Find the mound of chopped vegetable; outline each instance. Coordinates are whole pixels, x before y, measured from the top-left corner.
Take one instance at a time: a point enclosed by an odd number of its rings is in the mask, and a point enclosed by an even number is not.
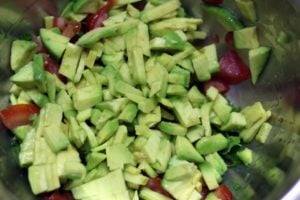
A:
[[[212,16],[229,31],[225,38],[229,49],[222,55],[218,55],[216,44],[195,46],[196,41],[203,40],[210,36],[200,30],[203,19],[188,17],[185,13],[179,0],[150,0],[146,2],[137,0],[110,0],[106,1],[90,0],[75,0],[68,3],[60,17],[45,17],[45,26],[32,41],[17,40],[12,43],[11,68],[14,72],[10,79],[12,83],[10,100],[12,105],[0,111],[0,118],[3,124],[13,132],[20,142],[19,165],[28,169],[28,179],[33,193],[37,195],[41,194],[46,199],[117,200],[159,200],[176,199],[180,200],[217,199],[228,200],[233,198],[228,188],[222,184],[223,176],[229,168],[235,166],[239,162],[250,166],[254,153],[243,145],[250,142],[255,138],[261,143],[265,142],[272,126],[267,121],[272,114],[258,102],[241,109],[234,107],[224,95],[232,84],[237,84],[251,77],[254,84],[266,65],[271,48],[260,46],[256,34],[256,26],[246,27],[227,9],[216,5],[224,1],[207,0],[201,6],[204,12]],[[237,4],[245,18],[254,22],[256,18],[253,1],[237,1]],[[249,49],[250,69],[239,56],[237,49]],[[246,5],[249,12],[243,12]],[[68,189],[69,193],[61,192]]]

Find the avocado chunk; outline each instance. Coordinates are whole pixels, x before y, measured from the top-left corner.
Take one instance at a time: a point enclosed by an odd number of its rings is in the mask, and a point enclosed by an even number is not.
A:
[[[66,47],[66,50],[63,57],[61,65],[59,69],[59,73],[71,80],[74,80],[77,68],[80,58],[82,49],[78,46],[75,45],[71,43],[68,43]]]
[[[266,47],[262,46],[257,48],[249,50],[249,63],[251,74],[252,82],[254,85],[257,81],[260,75],[266,66],[270,57],[271,52],[271,48],[270,47]]]
[[[134,165],[135,163],[134,156],[124,144],[116,144],[106,148],[107,164],[110,170],[112,170],[123,169],[125,164],[130,164]]]
[[[122,172],[121,170],[115,170],[102,177],[94,180],[83,184],[76,187],[71,190],[73,195],[75,199],[99,199],[120,200],[130,200],[129,195]]]
[[[51,30],[47,29],[41,29],[40,31],[40,35],[42,42],[45,47],[53,57],[57,60],[59,60],[62,56],[65,50],[70,39],[62,35],[55,33]]]
[[[143,187],[140,192],[139,194],[139,198],[140,197],[145,200],[169,200],[169,198],[159,193],[149,189],[145,187]]]
[[[34,75],[33,62],[29,62],[29,63],[20,69],[19,69],[17,73],[15,73],[11,78],[10,76],[10,81],[11,81],[17,85],[23,88],[33,88],[35,84]]]
[[[182,125],[171,122],[164,122],[164,121],[159,124],[159,129],[165,133],[172,135],[185,136],[187,132],[187,129],[184,127]]]
[[[252,26],[254,27],[249,27],[238,30],[233,32],[233,36],[235,47],[238,49],[250,49],[257,48],[259,47],[259,43],[257,33],[256,26]]]
[[[21,167],[26,167],[32,165],[34,160],[35,150],[35,143],[36,133],[35,129],[31,129],[26,135],[24,140],[21,145],[20,149],[19,158],[19,163]]]
[[[252,149],[251,151],[249,148],[244,148],[246,149],[241,150],[236,153],[239,159],[246,165],[250,165],[253,161]]]
[[[199,140],[196,144],[196,148],[199,153],[205,155],[219,151],[226,148],[228,145],[228,140],[226,137],[219,133],[219,134],[204,137]]]
[[[37,46],[34,42],[22,40],[15,40],[12,44],[11,54],[10,61],[11,65],[11,69],[14,71],[17,71],[22,67],[28,63],[32,59],[34,54],[35,54]]]
[[[80,111],[83,110],[90,108],[94,106],[102,100],[102,89],[101,85],[92,85],[82,88],[78,88],[75,92],[73,96],[74,107],[78,110]]]
[[[175,149],[177,157],[180,159],[186,160],[192,162],[200,163],[204,161],[203,157],[199,154],[190,142],[189,140],[184,137],[180,136],[177,136],[175,145]]]
[[[88,0],[76,0],[73,5],[73,12],[78,13],[84,14],[95,13],[97,12],[100,6],[100,1]]]
[[[209,189],[209,190],[213,190],[219,187],[218,181],[216,177],[216,173],[217,173],[215,169],[211,164],[207,162],[204,162],[199,165],[199,167],[201,172],[203,176],[204,180],[206,184]]]
[[[255,7],[254,2],[253,0],[246,1],[242,0],[235,0],[235,2],[241,13],[246,19],[253,23],[255,23],[257,20],[257,16]]]

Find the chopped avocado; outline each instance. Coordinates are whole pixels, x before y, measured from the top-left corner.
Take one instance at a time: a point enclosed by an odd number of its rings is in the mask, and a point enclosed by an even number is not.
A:
[[[205,55],[208,61],[208,69],[211,74],[213,74],[219,71],[220,70],[220,66],[218,62],[218,58],[216,45],[215,44],[211,44],[211,45],[206,46],[201,49],[200,52],[203,52]]]
[[[87,156],[86,161],[87,159],[87,170],[90,170],[94,168],[104,160],[106,159],[106,155],[102,153],[94,152],[92,152]]]
[[[196,188],[200,181],[201,175],[200,171],[197,168],[193,163],[189,163],[189,162],[176,159],[173,157],[163,179],[161,185],[162,183],[163,188],[171,194],[175,199],[182,200],[187,200],[191,196],[193,192]],[[171,175],[173,180],[168,180],[166,176],[168,174],[169,179]],[[178,176],[180,174],[183,176]]]
[[[137,174],[130,173],[126,171],[124,174],[124,178],[126,182],[132,184],[140,186],[145,186],[147,183],[149,179],[149,178],[139,173]]]
[[[205,4],[200,4],[203,11],[207,13],[213,17],[228,31],[233,31],[238,30],[243,28],[243,25],[235,15],[227,9],[223,7],[221,7]]]
[[[23,88],[30,88],[34,87],[35,83],[34,76],[33,62],[29,62],[29,63],[20,69],[11,77],[10,76],[10,81],[11,81],[17,85]]]
[[[137,25],[139,21],[134,19],[131,19],[124,22],[109,26],[97,28],[87,33],[80,37],[76,44],[82,46],[88,46],[93,44],[104,38],[116,36],[120,34],[124,34],[125,33]]]
[[[162,121],[159,125],[159,129],[165,133],[172,135],[185,136],[187,132],[187,128],[186,128],[183,126],[182,125],[171,122],[166,122]]]
[[[213,103],[212,107],[214,112],[215,112],[217,116],[223,123],[227,122],[230,116],[231,110],[232,112],[232,108],[228,103],[228,102],[223,96],[219,94]]]
[[[11,54],[10,61],[11,65],[11,69],[14,71],[17,71],[22,67],[30,62],[30,61],[33,57],[34,53],[35,54],[37,46],[34,42],[22,40],[15,40],[12,44]]]
[[[124,144],[114,144],[116,145],[109,146],[106,148],[107,164],[110,170],[113,171],[111,170],[123,169],[125,164],[130,164],[134,165],[135,163],[134,156]]]
[[[76,13],[85,13],[83,14],[96,13],[98,10],[100,5],[100,1],[88,0],[76,0],[73,5],[73,11]]]
[[[220,200],[220,198],[214,193],[216,192],[211,192],[206,196],[206,200]]]
[[[157,157],[157,162],[152,165],[153,169],[154,168],[159,172],[164,173],[167,168],[167,166],[171,157],[172,152],[172,145],[170,141],[168,139],[162,138],[159,145],[159,149]]]
[[[253,0],[246,0],[248,1],[242,0],[235,0],[235,2],[241,13],[246,19],[253,23],[255,23],[257,20],[257,16],[255,7],[254,2]]]
[[[187,128],[200,123],[199,116],[198,118],[197,113],[190,103],[187,98],[173,98],[171,99],[170,99],[174,107],[174,112],[180,123],[182,125]]]
[[[36,133],[35,129],[31,129],[26,135],[24,140],[21,145],[19,156],[19,163],[21,167],[26,167],[32,165],[34,160],[35,148],[35,143]]]
[[[66,47],[66,50],[63,57],[61,65],[59,69],[59,73],[71,80],[74,80],[76,72],[77,67],[79,62],[82,49],[78,46],[75,45],[71,43],[68,43]]]
[[[251,150],[247,148],[246,148],[242,150],[241,150],[236,153],[239,159],[246,165],[248,165],[252,163],[253,161],[253,159],[252,150]]]
[[[212,103],[207,103],[203,104],[200,111],[201,119],[204,130],[204,135],[207,136],[211,136],[212,132],[212,130],[210,122],[210,116],[212,105]]]
[[[257,81],[259,76],[262,72],[267,64],[268,61],[271,53],[271,48],[262,46],[257,48],[249,50],[249,63],[251,74],[252,82],[254,85]]]
[[[204,127],[201,125],[197,125],[189,128],[186,136],[192,144],[193,143],[196,141],[197,141],[204,136]]]
[[[255,137],[263,123],[267,121],[270,117],[272,112],[268,111],[266,112],[265,112],[263,116],[249,128],[247,128],[243,130],[240,132],[240,136],[243,140],[244,142],[248,143],[252,141]]]
[[[169,198],[163,195],[148,188],[144,187],[140,190],[139,195],[139,197],[145,200],[169,200]]]
[[[138,110],[137,106],[135,105],[137,104],[132,103],[128,103],[124,108],[120,115],[119,116],[119,120],[124,121],[129,123],[133,122],[133,121],[135,118],[137,114]]]
[[[264,123],[263,123],[257,135],[256,136],[256,140],[261,143],[264,144],[266,141],[267,140],[272,128],[272,125],[266,122]]]
[[[198,153],[196,149],[195,149],[190,141],[184,137],[180,136],[177,136],[175,145],[175,149],[177,157],[180,159],[186,160],[192,162],[200,163],[204,161],[203,157]]]
[[[57,60],[59,60],[62,56],[65,50],[70,39],[62,35],[55,33],[52,31],[48,29],[41,29],[40,31],[40,35],[42,42],[45,47],[53,57]]]
[[[73,195],[75,199],[99,199],[120,200],[130,200],[129,195],[129,194],[126,187],[124,178],[121,170],[115,170],[102,177],[94,180],[83,184],[76,187],[71,190]]]
[[[78,110],[84,110],[92,107],[98,103],[102,100],[102,89],[101,85],[92,85],[85,87],[76,89],[76,91],[73,96],[74,107]]]
[[[51,163],[55,163],[56,161],[56,156],[51,150],[46,142],[44,138],[40,137],[37,137],[35,140],[35,151],[34,156],[35,154],[33,165],[38,165]]]
[[[238,49],[250,49],[257,48],[259,47],[259,43],[257,35],[257,31],[256,26],[252,26],[254,27],[249,27],[234,31],[233,34],[233,38],[235,47]]]
[[[219,151],[226,148],[228,145],[228,140],[226,137],[219,133],[219,134],[204,137],[199,140],[196,144],[196,148],[199,153],[203,155],[205,155]]]
[[[246,127],[247,123],[245,118],[241,113],[233,112],[229,114],[231,115],[230,116],[227,122],[221,126],[221,130],[224,131],[239,131],[244,128]]]
[[[161,138],[160,137],[158,134],[152,134],[147,141],[142,149],[143,149],[143,151],[149,160],[149,163],[154,163],[157,159],[157,158],[159,151]]]
[[[170,0],[160,5],[149,9],[144,9],[146,10],[142,11],[140,17],[142,21],[146,23],[152,21],[159,19],[160,19],[167,14],[173,11],[178,9],[180,6],[180,2],[177,0]]]
[[[221,156],[216,152],[211,154],[210,154],[206,156],[205,155],[205,160],[213,166],[220,175],[223,175],[227,170],[227,166],[225,162]]]
[[[112,137],[115,134],[119,127],[119,123],[117,119],[113,119],[108,121],[107,121],[103,127],[101,129],[97,135],[97,138],[98,144],[102,144]]]
[[[249,128],[256,123],[259,119],[263,118],[266,112],[261,103],[262,102],[257,102],[253,104],[253,105],[245,107],[241,110],[241,114],[243,114],[246,120],[247,124],[246,128]]]
[[[197,53],[197,56],[194,57],[192,61],[193,62],[193,66],[198,80],[202,82],[207,81],[211,79],[211,74],[210,74],[208,66],[209,66],[209,62],[205,54]]]
[[[203,177],[206,184],[209,189],[209,190],[213,190],[219,187],[218,181],[216,177],[216,173],[217,173],[213,166],[209,163],[208,162],[204,162],[200,164],[199,167]]]
[[[16,137],[22,141],[25,141],[23,140],[27,137],[26,136],[32,128],[32,126],[30,125],[21,125],[23,126],[19,126],[13,129],[12,130],[12,131]]]

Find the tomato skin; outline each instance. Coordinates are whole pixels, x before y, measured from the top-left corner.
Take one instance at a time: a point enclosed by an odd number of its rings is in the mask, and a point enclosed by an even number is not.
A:
[[[220,63],[220,72],[219,72],[214,76],[217,78],[222,80],[228,84],[237,84],[250,78],[251,72],[250,74],[250,69],[246,65],[235,50],[230,50],[224,54],[219,63]]]
[[[59,73],[59,69],[60,65],[59,66],[58,62],[51,58],[48,54],[44,54],[44,69],[52,74],[55,74],[62,82],[66,83],[67,80],[66,77],[65,77]]]
[[[172,199],[174,198],[162,187],[161,183],[161,179],[157,177],[155,178],[150,178],[147,183],[146,187],[147,187],[152,190],[161,194]]]
[[[86,28],[88,32],[89,31],[102,26],[104,21],[108,18],[108,13],[112,8],[115,4],[117,0],[108,0],[107,3],[94,14],[90,14],[84,19],[83,24]]]
[[[76,21],[71,20],[71,21],[68,20],[63,17],[55,17],[53,21],[53,27],[55,27],[59,28],[63,35],[67,37],[72,38],[79,32],[80,32],[81,28],[81,23]]]
[[[235,48],[234,47],[233,32],[227,32],[226,36],[225,37],[225,41],[227,45],[231,48]]]
[[[226,185],[220,185],[216,190],[215,192],[216,196],[222,200],[233,200],[233,196],[232,194]]]
[[[216,90],[217,88],[219,92],[223,94],[227,92],[229,89],[229,85],[223,81],[221,80],[216,79],[212,79],[204,83],[204,90],[205,92],[212,86],[216,88]]]
[[[22,125],[30,124],[32,115],[37,114],[39,113],[40,109],[39,107],[34,104],[16,104],[18,105],[14,105],[7,107],[7,108],[0,111],[0,118],[5,127],[11,129],[15,128]]]
[[[72,197],[72,193],[65,191],[58,191],[58,190],[51,193],[49,193],[43,194],[40,199],[41,200],[74,200],[73,195]]]
[[[222,3],[225,1],[223,0],[204,0],[202,1],[208,4],[217,5],[223,4]]]

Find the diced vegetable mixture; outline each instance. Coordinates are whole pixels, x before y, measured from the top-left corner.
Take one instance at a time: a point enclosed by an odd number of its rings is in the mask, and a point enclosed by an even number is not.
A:
[[[12,85],[10,92],[10,106],[0,111],[0,118],[3,124],[13,132],[20,142],[19,165],[28,170],[28,179],[33,193],[49,200],[67,199],[90,200],[165,200],[169,199],[188,200],[213,199],[232,200],[233,196],[227,187],[223,184],[223,176],[229,168],[238,164],[251,165],[253,158],[252,150],[244,146],[255,138],[261,143],[265,143],[272,127],[267,121],[271,116],[271,112],[265,109],[259,101],[240,109],[232,105],[225,95],[232,84],[238,84],[251,78],[254,85],[267,64],[271,48],[260,45],[255,24],[257,19],[253,1],[236,0],[236,4],[244,18],[254,25],[247,27],[229,10],[220,6],[223,0],[205,0],[201,5],[202,11],[213,18],[227,31],[226,40],[228,50],[221,54],[216,43],[206,44],[210,35],[200,29],[205,20],[192,17],[185,13],[179,0],[73,0],[68,3],[60,16],[45,16],[45,25],[31,41],[19,40],[13,41],[11,53],[11,68],[14,73],[10,78]],[[249,49],[249,68],[239,55],[239,49]]]

